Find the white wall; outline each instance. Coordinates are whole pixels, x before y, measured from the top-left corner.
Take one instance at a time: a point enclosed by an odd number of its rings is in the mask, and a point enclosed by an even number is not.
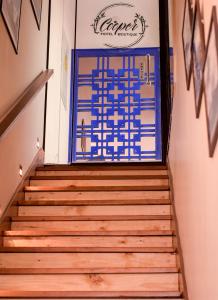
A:
[[[19,95],[34,79],[40,72],[46,68],[47,31],[48,17],[48,0],[44,0],[43,4],[41,30],[38,31],[36,23],[31,6],[30,1],[23,1],[22,8],[19,48],[19,54],[16,55],[12,46],[1,17],[0,18],[0,112],[0,117],[3,117]],[[23,173],[25,173],[29,167],[38,151],[37,144],[37,138],[39,139],[40,147],[42,146],[43,136],[44,114],[44,106],[45,92],[43,89],[27,106],[8,130],[0,139],[0,217],[9,202],[21,180],[19,173],[19,165],[23,165]]]
[[[50,44],[49,64],[49,68],[54,69],[55,74],[49,83],[48,90],[47,115],[46,132],[45,163],[68,163],[69,122],[70,96],[70,86],[71,80],[70,76],[71,68],[71,51],[74,47],[75,9],[75,0],[51,0],[51,21]],[[68,74],[67,99],[67,105],[65,107],[61,98],[61,70],[62,36],[64,30],[69,48]]]
[[[139,48],[142,47],[159,47],[159,0],[138,0],[130,1],[128,0],[123,2],[134,5],[134,8],[130,9],[121,6],[106,13],[106,18],[113,17],[120,22],[127,22],[132,21],[136,13],[138,13],[144,17],[148,26],[145,32],[144,38],[135,47]],[[104,43],[110,43],[112,37],[108,36],[103,36],[99,34],[95,34],[92,25],[95,19],[101,10],[110,5],[115,3],[114,1],[106,0],[93,0],[89,1],[85,0],[78,0],[78,10],[77,33],[77,49],[98,49],[107,48]],[[127,44],[131,43],[132,39],[128,38],[123,39],[123,44]],[[117,39],[112,39],[115,44],[118,45],[120,44],[120,39],[118,36]]]
[[[218,221],[217,215],[218,207],[218,144],[213,158],[209,158],[206,121],[205,103],[205,99],[203,98],[201,109],[200,118],[196,120],[195,113],[195,108],[193,82],[192,79],[190,91],[186,89],[185,73],[181,35],[184,1],[173,1],[174,7],[173,13],[174,21],[173,25],[174,31],[175,75],[176,79],[173,113],[172,134],[169,157],[174,179],[175,197],[176,209],[179,223],[186,273],[186,278],[190,300],[214,300],[218,299],[218,287],[217,283],[218,273],[218,233],[217,235]],[[205,37],[207,39],[212,6],[216,5],[218,9],[218,0],[201,0],[201,7],[204,18],[205,30]]]

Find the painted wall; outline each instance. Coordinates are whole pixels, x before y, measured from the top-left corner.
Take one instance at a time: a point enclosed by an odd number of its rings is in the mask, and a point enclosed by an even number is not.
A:
[[[50,81],[48,87],[47,119],[46,128],[46,136],[45,159],[46,163],[68,163],[68,148],[69,126],[70,93],[70,83],[71,61],[71,51],[74,47],[75,9],[75,0],[66,0],[62,1],[58,0],[52,0],[51,3],[51,20],[50,43],[49,68],[53,68],[55,72],[53,77]],[[67,92],[65,104],[62,100],[61,95],[62,55],[63,34],[65,37],[65,42],[68,48],[67,77],[67,84],[66,86]]]
[[[39,73],[46,68],[47,31],[48,15],[48,0],[44,0],[43,5],[41,30],[38,31],[36,23],[31,6],[30,1],[23,1],[22,8],[19,48],[19,54],[16,55],[12,46],[1,17],[0,18],[0,111],[0,117],[1,119],[14,102],[16,98]],[[25,109],[6,133],[0,139],[0,216],[7,205],[21,179],[19,175],[19,165],[23,165],[23,172],[25,173],[33,160],[38,151],[37,144],[37,137],[41,147],[43,138],[44,108],[45,91],[43,89]]]
[[[207,299],[212,300],[218,299],[218,287],[217,283],[218,273],[218,236],[217,232],[218,224],[217,212],[218,208],[218,145],[213,158],[209,158],[206,122],[205,107],[204,98],[199,119],[195,119],[194,94],[192,80],[190,91],[186,90],[185,74],[181,36],[184,1],[173,1],[174,34],[175,68],[175,94],[173,114],[172,134],[169,157],[174,179],[175,197],[176,207],[179,223],[181,239],[185,263],[186,275],[190,300],[203,300]],[[205,35],[207,38],[211,13],[211,9],[214,4],[218,7],[218,0],[201,0],[201,7],[204,16],[205,30]]]
[[[46,135],[45,160],[46,164],[59,163],[68,163],[69,122],[70,104],[70,71],[71,57],[69,57],[68,65],[67,94],[67,102],[64,106],[61,96],[61,65],[63,33],[66,37],[69,49],[74,49],[75,9],[75,0],[66,0],[62,1],[56,0],[52,0],[51,28],[50,41],[50,49],[49,68],[55,69],[55,74],[49,83],[48,92]],[[111,1],[105,0],[95,0],[89,1],[83,0],[79,0],[77,14],[77,38],[76,49],[83,49],[104,48],[105,38],[100,37],[95,34],[92,25],[100,10],[111,4]],[[144,37],[135,47],[155,47],[159,46],[159,15],[158,0],[135,0],[126,2],[134,6],[133,10],[130,8],[130,19],[133,19],[131,14],[135,15],[136,11],[145,18],[147,26]],[[131,39],[126,38],[125,41],[127,43],[131,42]]]
[[[98,17],[100,12],[107,7],[103,12],[105,15],[100,22],[102,25],[104,20],[112,19],[112,23],[117,20],[120,24],[125,23],[129,24],[131,21],[132,25],[136,13],[145,18],[145,26],[148,26],[145,31],[144,37],[140,42],[133,46],[138,48],[143,47],[159,47],[159,0],[145,0],[124,1],[133,7],[120,6],[109,8],[110,5],[120,3],[120,1],[114,2],[116,3],[106,0],[94,0],[90,1],[84,0],[78,0],[77,41],[77,49],[98,49],[109,48],[104,44],[109,44],[116,45],[117,47],[130,44],[136,39],[134,38],[126,36],[123,38],[119,35],[119,31],[115,36],[105,35],[109,33],[105,30],[108,26],[103,26],[103,33],[95,33],[92,25],[95,23],[95,19]],[[129,34],[133,33],[132,29],[120,32]],[[108,22],[106,23],[111,29],[112,27]],[[98,25],[97,31],[100,29]]]

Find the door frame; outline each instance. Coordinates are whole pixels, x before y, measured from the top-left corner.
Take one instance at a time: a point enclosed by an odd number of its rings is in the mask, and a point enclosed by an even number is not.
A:
[[[110,162],[105,163],[101,161],[101,165],[106,164],[119,164],[121,165],[126,163],[131,164],[158,165],[166,165],[167,158],[169,145],[170,126],[171,110],[171,100],[170,59],[170,53],[169,30],[169,7],[168,0],[159,0],[159,5],[160,43],[160,76],[161,84],[160,88],[161,92],[161,107],[162,147],[162,162],[123,162],[118,163]],[[80,164],[72,161],[72,148],[73,138],[72,133],[74,118],[72,111],[74,105],[73,100],[74,96],[74,92],[72,86],[74,87],[76,78],[75,74],[76,68],[76,51],[77,29],[77,12],[78,0],[76,0],[75,7],[75,29],[74,50],[72,50],[71,73],[71,92],[70,107],[70,111],[69,142],[68,161],[72,164]],[[95,165],[95,162],[91,163]]]

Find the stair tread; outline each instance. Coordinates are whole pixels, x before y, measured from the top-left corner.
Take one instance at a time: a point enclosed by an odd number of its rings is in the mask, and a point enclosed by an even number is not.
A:
[[[161,191],[168,191],[169,189],[168,183],[167,185],[147,186],[143,185],[133,186],[112,186],[108,185],[102,186],[78,186],[74,185],[64,186],[26,186],[24,190],[27,192],[30,191],[30,192],[49,191],[113,191],[156,191],[154,190]]]
[[[0,247],[0,252],[45,252],[58,253],[85,252],[89,253],[94,252],[123,252],[130,253],[128,252],[143,253],[175,253],[175,248],[171,247],[143,247],[139,248],[135,247],[125,247],[127,248],[119,247],[115,248],[101,247],[92,247],[94,248],[88,247]]]
[[[26,191],[25,196],[25,200],[35,201],[39,200],[46,201],[49,205],[50,201],[63,201],[67,204],[68,203],[73,203],[74,205],[89,204],[102,204],[100,205],[109,204],[139,204],[170,203],[169,191],[116,191],[108,190],[106,194],[105,191],[59,191],[40,191],[36,190],[34,191]]]
[[[123,251],[142,251],[170,251],[173,247],[173,236],[140,236],[142,237],[134,236],[79,236],[35,236],[3,236],[3,246],[6,247],[56,247],[76,249],[84,249],[92,251],[96,249],[102,249],[102,251]]]
[[[65,292],[41,291],[42,292],[36,291],[20,291],[12,290],[14,291],[6,290],[0,290],[0,298],[4,297],[16,299],[16,297],[23,298],[36,298],[45,299],[45,297],[50,300],[55,297],[55,299],[59,298],[60,299],[70,299],[70,296],[74,300],[78,297],[85,299],[85,297],[101,299],[102,298],[120,299],[120,297],[125,297],[125,299],[129,299],[126,297],[134,297],[130,300],[136,299],[134,298],[140,299],[141,296],[144,299],[149,300],[151,296],[153,300],[155,296],[155,300],[162,300],[156,297],[165,297],[163,300],[166,300],[166,297],[170,300],[174,300],[175,299],[171,297],[177,297],[175,300],[182,300],[181,296],[181,292],[167,292],[163,291],[155,292],[68,292],[70,291]]]
[[[102,164],[94,165],[86,164],[86,166],[83,162],[83,164],[69,165],[46,165],[39,167],[36,168],[36,171],[53,170],[51,171],[66,170],[72,170],[79,171],[83,170],[84,171],[88,171],[93,170],[91,171],[108,170],[118,171],[123,170],[167,170],[167,166],[163,165],[155,165],[153,164],[149,166],[148,164],[144,165],[141,164],[131,165],[129,163],[125,165],[119,165],[117,162],[116,165],[112,165],[106,164],[108,165]]]
[[[62,221],[64,220],[56,221],[38,221],[33,219],[28,221],[13,221],[11,224],[11,230],[33,230],[31,229],[39,230],[63,230],[61,231],[69,230],[79,232],[89,232],[103,233],[107,236],[107,232],[119,232],[121,231],[138,232],[139,236],[141,232],[148,230],[153,230],[151,231],[160,230],[171,230],[171,220],[128,220],[130,221],[122,220],[114,220],[116,221],[111,220],[95,221],[91,220],[83,221]]]
[[[23,217],[24,216],[52,217],[56,216],[63,217],[94,217],[123,218],[134,218],[153,217],[157,216],[161,217],[166,217],[170,218],[171,214],[171,206],[163,204],[164,205],[119,205],[115,206],[107,205],[102,205],[80,206],[63,206],[51,206],[53,205],[45,206],[24,206],[20,205],[18,209],[18,215]]]
[[[30,180],[39,180],[37,181],[44,180],[52,180],[50,181],[58,180],[62,181],[63,180],[109,180],[135,180],[140,179],[144,180],[148,179],[149,180],[158,179],[156,180],[163,179],[168,179],[169,177],[166,173],[165,175],[161,174],[157,174],[143,175],[138,174],[134,175],[128,175],[112,174],[110,175],[38,175],[32,176],[31,175]]]
[[[19,275],[23,274],[27,275],[36,274],[40,274],[42,275],[49,274],[94,274],[98,273],[105,274],[135,274],[163,273],[177,273],[179,268],[175,267],[166,267],[160,268],[156,267],[150,268],[142,268],[144,267],[139,268],[135,267],[136,268],[96,268],[92,269],[84,268],[56,268],[52,267],[48,268],[33,268],[29,267],[31,268],[9,268],[5,269],[1,268],[0,271],[0,275],[15,274]]]
[[[174,233],[173,232],[172,230],[142,230],[138,232],[139,231],[115,231],[107,232],[107,235],[105,235],[105,232],[98,232],[96,235],[96,231],[83,232],[79,231],[75,231],[65,230],[67,231],[59,230],[8,230],[3,232],[4,237],[5,236],[79,236],[77,235],[86,236],[97,236],[101,235],[106,236],[154,236],[170,236]]]
[[[10,218],[15,222],[30,221],[94,221],[92,220],[101,221],[120,221],[127,220],[125,221],[138,220],[171,220],[172,216],[168,215],[164,215],[164,216],[160,215],[146,216],[147,215],[131,216],[127,216],[123,215],[125,216],[40,216],[22,216],[14,217]]]
[[[139,300],[166,300],[166,298],[151,298],[148,296],[142,298],[138,297],[136,298]],[[69,300],[81,300],[81,298],[77,298],[75,297],[73,298],[68,296],[64,298],[59,296],[58,298],[59,300],[63,300],[67,298]],[[186,300],[184,299],[179,297],[175,298],[174,299],[175,295],[172,299],[171,295],[170,298],[168,296],[168,300]],[[50,297],[45,299],[43,295],[42,297],[39,298],[42,300],[49,300],[47,299],[53,300],[57,300],[57,298],[52,298]],[[115,298],[117,297],[111,298],[107,297],[107,300],[120,300],[120,298]],[[17,298],[13,296],[13,300],[24,300],[24,298],[20,298],[24,296]],[[105,298],[101,298],[101,297],[98,298],[92,297],[93,300],[105,300]],[[135,298],[131,298],[125,297],[125,300],[135,300]],[[90,298],[84,298],[83,296],[83,300],[90,300]],[[28,297],[28,298],[30,297],[32,298],[30,294]],[[1,296],[0,294],[0,298],[2,298]],[[10,296],[9,297],[10,299]]]
[[[12,272],[13,269],[26,270],[55,270],[60,273],[63,270],[70,272],[105,273],[117,272],[124,273],[134,273],[141,272],[145,273],[150,272],[156,273],[157,272],[178,272],[176,258],[176,254],[166,253],[138,253],[134,252],[130,253],[102,253],[98,252],[88,253],[41,253],[43,252],[35,253],[10,253],[5,252],[0,254],[0,272]]]
[[[87,292],[96,293],[94,292],[111,294],[112,293],[125,292],[132,294],[136,293],[151,292],[157,292],[161,291],[178,293],[178,273],[156,273],[136,274],[138,273],[130,274],[103,274],[99,273],[97,274],[73,274],[39,275],[35,274],[25,275],[0,275],[1,286],[0,291],[8,290],[19,291],[49,291],[78,292],[80,293]]]

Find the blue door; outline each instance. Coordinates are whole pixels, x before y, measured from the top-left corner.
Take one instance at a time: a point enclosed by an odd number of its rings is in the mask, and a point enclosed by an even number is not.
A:
[[[76,68],[74,94],[72,146],[72,162],[122,162],[133,161],[137,162],[148,161],[162,161],[161,144],[161,108],[160,85],[160,67],[159,48],[141,48],[139,49],[128,49],[80,50],[76,50]]]

